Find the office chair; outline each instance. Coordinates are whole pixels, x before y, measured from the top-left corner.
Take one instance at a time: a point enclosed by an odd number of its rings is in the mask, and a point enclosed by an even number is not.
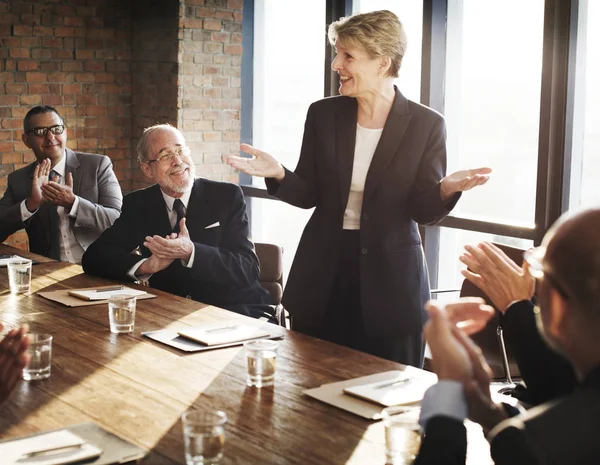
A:
[[[274,244],[262,243],[255,243],[255,249],[260,265],[260,271],[259,282],[270,294],[274,303],[276,318],[280,326],[290,329],[289,317],[281,304],[283,289],[283,248]]]

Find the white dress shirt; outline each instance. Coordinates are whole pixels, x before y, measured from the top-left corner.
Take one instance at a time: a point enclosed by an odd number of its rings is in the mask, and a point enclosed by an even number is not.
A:
[[[377,146],[381,137],[383,129],[374,129],[364,128],[357,123],[356,140],[352,176],[349,196],[343,219],[343,229],[350,230],[356,230],[360,229],[360,222],[364,190],[367,174]]]
[[[177,214],[173,207],[174,203],[176,199],[168,195],[161,190],[166,206],[169,219],[172,229],[174,228],[177,220]],[[132,279],[139,280],[147,282],[151,275],[135,275],[137,269],[148,259],[146,258],[136,263],[129,271],[128,274]],[[192,248],[192,250],[189,261],[187,263],[183,260],[180,262],[189,269],[193,266],[195,255],[195,248]],[[191,190],[184,193],[180,199],[187,211]]]
[[[57,212],[59,219],[59,234],[60,260],[72,263],[80,264],[84,250],[79,243],[76,238],[71,225],[71,219],[76,219],[79,205],[79,197],[75,195],[75,200],[69,212],[66,212],[64,207],[60,206],[57,207]],[[66,184],[66,157],[64,154],[60,161],[51,169],[61,176],[56,182],[62,185]],[[38,212],[39,208],[30,213],[26,206],[26,199],[20,204],[21,218],[24,222]]]

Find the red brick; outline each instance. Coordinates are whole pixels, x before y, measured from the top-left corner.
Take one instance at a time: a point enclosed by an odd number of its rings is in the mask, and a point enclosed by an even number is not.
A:
[[[110,83],[114,82],[115,79],[113,74],[109,73],[97,73],[96,72],[95,77],[97,83]]]
[[[18,96],[16,95],[0,95],[0,106],[7,106],[18,105]]]
[[[5,129],[21,129],[22,127],[22,120],[20,119],[6,118],[0,120],[0,127],[4,128]]]
[[[50,94],[48,95],[43,95],[42,98],[42,104],[45,105],[49,105],[54,106],[63,104],[63,99],[62,95],[56,95]]]
[[[228,42],[229,40],[230,34],[227,32],[213,32],[211,35],[211,41],[216,42]]]
[[[17,65],[19,71],[26,71],[37,70],[38,68],[38,63],[37,61],[29,60],[19,60]]]
[[[90,107],[86,107],[80,108],[79,115],[84,116],[104,116],[106,113],[106,108],[101,106],[92,106]]]
[[[77,60],[84,59],[93,59],[94,57],[94,51],[92,50],[87,50],[77,49],[75,52],[75,56]]]
[[[13,35],[16,36],[31,36],[32,34],[32,26],[13,25]]]
[[[24,95],[21,95],[20,99],[22,105],[40,105],[42,100],[41,95],[33,94],[28,94]]]
[[[231,43],[234,44],[241,44],[243,39],[243,34],[239,33],[232,33],[231,36]]]
[[[27,74],[26,72],[26,81],[29,82],[46,82],[48,77],[47,73],[32,72],[28,72]]]
[[[13,58],[28,58],[32,55],[31,54],[30,50],[27,48],[10,48],[9,53],[10,57]]]
[[[20,16],[20,23],[26,25],[40,25],[41,23],[41,16],[39,15],[28,14],[24,14]]]
[[[54,32],[52,27],[38,26],[34,26],[33,29],[33,35],[38,36],[46,36],[50,37],[53,36]]]
[[[84,62],[84,71],[93,72],[105,71],[105,63],[100,61],[90,61],[92,60]]]
[[[67,94],[63,95],[63,101],[64,105],[75,105],[76,103],[76,95],[72,94]]]
[[[26,84],[7,83],[6,86],[6,93],[9,94],[16,94],[21,95],[25,94],[27,89]]]
[[[74,29],[73,27],[56,27],[55,30],[55,36],[62,37],[73,37],[75,36]]]
[[[9,130],[0,130],[0,140],[13,140],[13,132]]]
[[[242,47],[243,46],[235,44],[237,45],[225,45],[224,47],[224,51],[226,54],[233,55],[242,55]]]
[[[81,92],[81,84],[63,84],[62,89],[62,93],[65,94],[77,94]]]
[[[33,12],[32,4],[23,2],[12,2],[11,7],[10,9],[13,14],[18,14],[20,15],[25,14],[29,14]]]
[[[228,9],[237,10],[242,10],[243,8],[243,0],[227,0],[227,7]]]
[[[223,53],[223,45],[222,43],[210,42],[205,42],[203,46],[203,50],[205,53],[216,54]]]
[[[10,72],[0,72],[0,82],[13,82],[14,80],[14,73]]]
[[[241,12],[235,12],[234,15],[234,21],[237,23],[242,23],[243,19],[243,13]]]
[[[36,48],[37,49],[32,49],[31,53],[31,57],[33,58],[37,58],[50,59],[52,56],[52,50],[50,49]]]
[[[45,37],[42,39],[42,43],[43,47],[50,48],[62,48],[63,46],[63,41],[61,38],[51,37]]]
[[[64,24],[65,26],[76,27],[81,27],[85,26],[85,23],[83,19],[78,17],[65,17],[64,20]]]
[[[77,95],[76,100],[78,105],[96,105],[97,103],[96,96],[94,95],[87,95],[83,94],[81,95]]]
[[[221,31],[222,25],[221,21],[213,20],[209,19],[205,19],[204,22],[204,29],[217,31]]]
[[[5,152],[10,152],[14,150],[14,146],[13,142],[0,142],[0,153]],[[21,157],[20,159],[16,161],[6,162],[4,160],[4,155],[2,159],[4,164],[5,163],[18,163],[22,161]]]
[[[23,163],[23,157],[22,153],[14,152],[9,153],[3,153],[1,159],[3,164]],[[14,149],[12,143],[0,143],[0,152],[4,150],[7,151],[11,151]],[[1,149],[3,146],[6,146],[10,148]]]
[[[30,93],[39,94],[45,94],[50,92],[50,90],[49,85],[45,84],[29,84],[29,91]]]
[[[56,59],[66,60],[70,60],[74,58],[74,54],[72,50],[66,49],[54,49],[56,50],[52,50],[52,57]]]
[[[224,10],[217,10],[215,13],[215,18],[227,21],[229,21],[233,20],[233,12]]]
[[[202,29],[203,27],[203,21],[202,19],[190,18],[186,18],[183,27],[189,29]]]
[[[66,61],[62,63],[62,71],[71,72],[82,71],[83,69],[83,63],[80,61],[71,60],[73,61]]]
[[[92,6],[78,6],[76,16],[80,17],[83,16],[95,16],[96,14],[96,8]]]
[[[197,5],[202,6],[205,4],[205,0],[186,0],[186,5]]]
[[[95,81],[94,74],[92,73],[76,73],[75,76],[75,81],[78,82],[93,82]]]
[[[39,47],[41,44],[41,38],[37,37],[22,37],[20,40],[21,46],[25,48],[30,48]]]

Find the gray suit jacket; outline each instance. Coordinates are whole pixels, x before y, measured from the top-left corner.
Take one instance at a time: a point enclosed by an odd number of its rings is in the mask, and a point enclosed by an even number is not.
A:
[[[75,236],[84,250],[106,229],[119,217],[122,203],[122,193],[117,179],[112,169],[112,164],[109,158],[103,155],[75,152],[66,148],[66,173],[72,172],[73,178],[73,191],[79,198],[79,205],[76,218],[70,219]],[[19,229],[25,228],[29,238],[31,252],[47,256],[50,245],[50,223],[48,211],[42,208],[24,223],[21,219],[20,203],[30,195],[32,178],[37,162],[35,162],[8,175],[8,187],[0,201],[0,242]]]
[[[430,297],[427,271],[417,224],[434,224],[446,216],[461,195],[457,195],[445,206],[440,198],[440,182],[446,171],[445,124],[442,116],[431,109],[406,99],[396,88],[396,96],[369,168],[364,189],[360,234],[360,293],[366,332],[372,337],[399,337],[403,334],[420,332],[426,316],[423,306]],[[353,167],[357,122],[357,101],[353,98],[339,96],[314,102],[308,110],[300,158],[295,172],[288,171],[280,185],[273,179],[266,180],[269,193],[288,203],[303,208],[316,207],[300,241],[283,297],[283,304],[294,316],[317,325],[324,317],[334,281],[340,249],[344,213],[349,195]]]

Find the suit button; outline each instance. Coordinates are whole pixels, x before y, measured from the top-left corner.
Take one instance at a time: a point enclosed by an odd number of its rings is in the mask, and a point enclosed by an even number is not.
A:
[[[190,295],[186,295],[185,298],[191,300],[192,300],[192,296]]]
[[[369,218],[370,218],[368,214],[364,213],[366,214],[363,214],[363,220],[369,220]]]
[[[366,248],[362,248],[361,251],[362,254],[365,255],[368,253],[368,249]]]

